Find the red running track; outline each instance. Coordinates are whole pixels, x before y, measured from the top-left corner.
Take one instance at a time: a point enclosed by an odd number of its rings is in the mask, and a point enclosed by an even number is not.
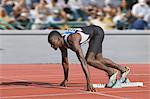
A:
[[[68,86],[69,87],[60,87],[59,84],[63,79],[63,70],[61,65],[59,64],[1,64],[0,67],[0,99],[150,99],[150,64],[123,64],[121,65],[128,66],[132,69],[129,75],[129,79],[132,81],[139,81],[144,82],[144,86],[142,87],[123,88],[113,89],[109,88],[95,89],[98,91],[93,93],[86,91],[85,90],[85,85],[86,87],[84,75],[81,69],[81,65],[75,64],[70,65],[69,79]],[[106,83],[108,79],[106,73],[100,70],[90,67],[91,77],[93,83]]]

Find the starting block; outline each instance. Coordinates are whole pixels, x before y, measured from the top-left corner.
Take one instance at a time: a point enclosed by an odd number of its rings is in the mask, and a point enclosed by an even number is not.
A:
[[[119,88],[132,87],[142,87],[143,86],[143,82],[130,82],[130,81],[127,77],[126,80],[124,83],[121,83],[118,79],[116,82],[111,88]],[[93,87],[96,88],[107,88],[107,84],[93,84]]]

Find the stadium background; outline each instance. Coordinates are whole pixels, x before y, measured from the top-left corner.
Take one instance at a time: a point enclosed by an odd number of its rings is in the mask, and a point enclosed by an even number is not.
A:
[[[0,29],[5,30],[9,29],[10,30],[24,30],[53,29],[59,29],[64,30],[70,28],[74,28],[84,26],[91,24],[98,25],[107,30],[120,29],[118,30],[131,29],[136,29],[140,30],[149,29],[150,27],[150,0],[0,0]]]
[[[150,36],[149,24],[150,24],[149,0],[0,0],[0,46],[0,64],[8,64],[15,63],[13,64],[24,63],[60,63],[61,61],[60,56],[60,52],[54,51],[50,46],[47,41],[47,36],[50,31],[54,29],[60,30],[62,34],[63,31],[69,28],[78,28],[82,26],[86,26],[90,24],[98,25],[102,27],[106,33],[106,34],[103,46],[103,50],[104,56],[112,59],[117,62],[122,63],[150,63],[150,51],[149,53],[150,48],[149,44]],[[79,63],[73,52],[72,54],[71,50],[69,56],[71,63]],[[140,5],[143,5],[140,11],[134,11],[137,13],[133,13],[133,5]],[[84,45],[82,49],[86,50],[88,45]]]

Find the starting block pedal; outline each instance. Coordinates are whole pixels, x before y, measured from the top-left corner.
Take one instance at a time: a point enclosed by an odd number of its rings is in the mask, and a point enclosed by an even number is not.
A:
[[[119,88],[132,87],[142,87],[143,86],[143,82],[129,82],[131,81],[127,78],[125,82],[123,83],[121,83],[118,79],[116,82],[111,88]],[[96,88],[107,88],[107,84],[93,84],[93,87]]]
[[[121,86],[124,87],[142,87],[143,86],[143,82],[130,82],[128,83],[122,83]]]
[[[110,87],[107,86],[107,84],[93,84],[93,87],[96,88],[122,88],[122,86],[119,80],[118,80],[114,83],[116,84],[114,84]]]

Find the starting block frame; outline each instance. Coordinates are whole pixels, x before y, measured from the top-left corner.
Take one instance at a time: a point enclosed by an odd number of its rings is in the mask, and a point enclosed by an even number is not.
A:
[[[115,85],[110,88],[120,88],[133,87],[142,87],[144,85],[143,82],[130,82],[128,78],[126,81],[126,82],[122,83],[118,80],[115,82],[117,83],[113,84]],[[96,88],[107,88],[107,84],[93,84],[93,87]]]

